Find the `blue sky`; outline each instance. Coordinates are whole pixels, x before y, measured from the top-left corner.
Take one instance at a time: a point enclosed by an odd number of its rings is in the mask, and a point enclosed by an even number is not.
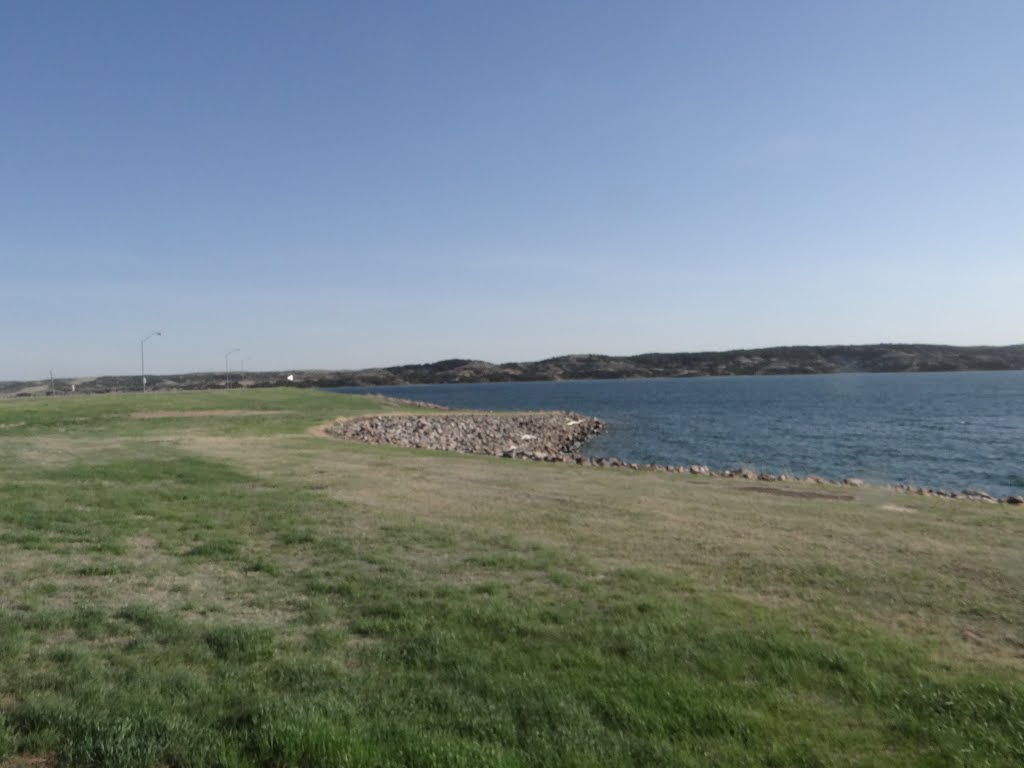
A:
[[[146,347],[148,370],[165,373],[220,369],[229,348],[251,369],[353,368],[468,356],[498,362],[585,352],[623,354],[800,344],[902,342],[1001,344],[1024,342],[1024,78],[1024,3],[918,1],[632,2],[445,2],[28,2],[0,0],[0,379],[138,372],[139,338],[160,329]]]

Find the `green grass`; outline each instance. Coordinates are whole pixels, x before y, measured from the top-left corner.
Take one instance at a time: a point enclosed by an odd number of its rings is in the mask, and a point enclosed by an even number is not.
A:
[[[896,495],[860,488],[854,501],[748,494],[743,481],[541,464],[344,443],[310,434],[309,428],[337,416],[387,410],[379,401],[297,390],[230,391],[0,401],[0,766],[51,764],[77,766],[1020,766],[1024,760],[1024,519],[1011,508]],[[142,411],[177,414],[138,419]]]

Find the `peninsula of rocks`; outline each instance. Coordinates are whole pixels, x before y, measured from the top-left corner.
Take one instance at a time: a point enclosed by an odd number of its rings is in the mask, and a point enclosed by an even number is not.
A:
[[[589,437],[602,431],[605,426],[599,419],[570,412],[547,412],[511,414],[473,413],[463,414],[385,415],[337,420],[325,428],[326,434],[352,440],[410,448],[421,448],[487,455],[528,458],[539,460],[575,460],[578,450]]]

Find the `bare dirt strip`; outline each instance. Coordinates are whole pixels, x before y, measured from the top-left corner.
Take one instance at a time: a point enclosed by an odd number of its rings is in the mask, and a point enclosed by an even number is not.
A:
[[[231,410],[227,409],[219,410],[172,411],[141,411],[130,414],[133,419],[149,419],[191,417],[222,416],[229,417],[271,415],[288,413],[288,410]]]

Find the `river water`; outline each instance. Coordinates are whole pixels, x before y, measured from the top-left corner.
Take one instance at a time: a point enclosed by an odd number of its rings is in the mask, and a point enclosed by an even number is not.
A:
[[[606,420],[609,430],[588,443],[583,452],[593,456],[617,457],[630,463],[703,464],[715,469],[746,467],[775,473],[814,474],[836,479],[855,476],[876,483],[902,483],[947,490],[983,489],[995,495],[1024,494],[1024,372],[995,372],[809,375],[805,376],[720,377],[425,385],[389,387],[339,388],[331,391],[383,394],[461,408],[493,410],[572,410]]]

